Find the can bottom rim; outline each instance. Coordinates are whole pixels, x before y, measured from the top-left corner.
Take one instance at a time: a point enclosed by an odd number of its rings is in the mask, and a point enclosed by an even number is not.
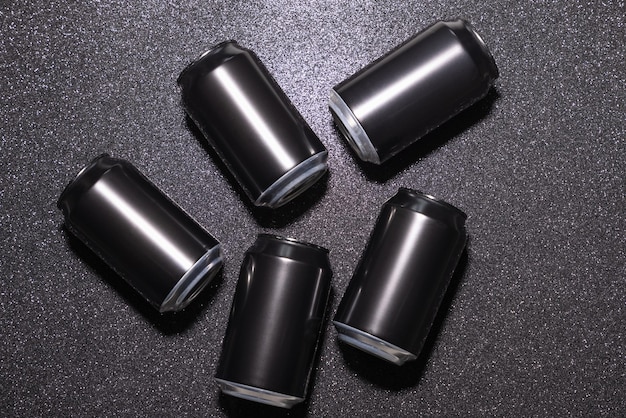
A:
[[[159,308],[160,313],[178,311],[183,309],[191,303],[212,280],[221,267],[223,258],[222,249],[220,243],[205,253],[182,277],[166,297]]]
[[[280,393],[256,387],[230,381],[224,379],[216,378],[217,383],[223,393],[232,396],[256,402],[283,408],[291,409],[295,405],[304,401],[304,398]]]
[[[276,208],[285,204],[294,199],[320,179],[328,169],[327,165],[328,151],[323,151],[306,159],[291,169],[266,189],[254,202],[255,206],[264,206],[272,208]]]
[[[381,164],[380,157],[366,132],[349,107],[335,90],[331,89],[329,101],[329,106],[334,117],[341,132],[360,159],[376,164]]]
[[[416,355],[366,332],[337,321],[332,321],[338,332],[338,339],[343,342],[367,353],[392,363],[399,366],[404,364],[407,361],[415,360],[417,357]]]

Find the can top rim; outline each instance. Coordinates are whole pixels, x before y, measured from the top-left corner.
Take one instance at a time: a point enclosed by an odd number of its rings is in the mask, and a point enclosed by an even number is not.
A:
[[[217,53],[229,45],[232,45],[240,49],[241,47],[236,40],[230,39],[218,43],[212,46],[194,59],[188,64],[184,68],[181,72],[177,79],[177,84],[181,84],[184,78],[196,67],[205,60],[211,56]]]
[[[405,187],[400,187],[396,196],[400,194],[404,194],[409,196],[413,198],[421,198],[438,205],[448,210],[452,211],[456,214],[461,216],[465,221],[467,218],[467,214],[463,211],[457,207],[445,201],[423,192],[409,188]]]
[[[474,26],[468,21],[464,19],[457,19],[465,26],[467,30],[472,36],[476,42],[482,52],[487,59],[487,64],[492,75],[494,79],[499,77],[499,70],[496,63],[495,59],[492,54],[487,45],[481,36],[476,30]]]
[[[75,188],[83,177],[89,172],[91,168],[97,165],[99,161],[105,158],[110,158],[110,155],[107,153],[102,153],[93,159],[81,169],[65,187],[61,193],[57,201],[57,208],[62,209],[64,201],[68,198],[71,193]]]
[[[297,245],[304,247],[311,248],[316,250],[321,251],[327,254],[329,253],[329,250],[321,246],[314,244],[297,240],[295,239],[278,235],[269,233],[260,233],[257,238],[265,238]]]

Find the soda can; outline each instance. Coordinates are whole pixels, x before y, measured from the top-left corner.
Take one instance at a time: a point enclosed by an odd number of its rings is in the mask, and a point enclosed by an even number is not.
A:
[[[222,392],[237,397],[284,408],[289,408],[305,399],[323,324],[331,287],[330,280],[332,274],[326,249],[314,245],[276,236],[261,234],[245,256],[236,289],[216,377],[217,382]]]
[[[465,213],[449,204],[425,194],[402,187],[396,194],[384,204],[365,251],[339,305],[334,321],[339,340],[380,358],[398,365],[417,358],[420,352],[466,243]]]
[[[285,204],[303,192],[327,172],[327,150],[253,52],[240,46],[234,40],[219,44],[202,55],[183,70],[178,79],[182,94],[182,103],[186,111],[255,205],[275,208]]]
[[[384,162],[486,95],[498,76],[498,69],[492,56],[482,39],[467,21],[460,20],[436,23],[403,44],[334,87],[330,93],[329,107],[338,127],[356,153],[362,160],[376,164]]]
[[[64,190],[56,204],[64,214],[66,227],[104,261],[160,312],[179,311],[188,305],[212,279],[222,266],[222,247],[211,235],[127,161],[103,154],[88,164]]]

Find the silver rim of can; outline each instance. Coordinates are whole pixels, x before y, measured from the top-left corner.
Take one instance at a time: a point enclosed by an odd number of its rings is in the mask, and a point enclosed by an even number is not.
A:
[[[280,393],[268,390],[217,378],[216,380],[218,385],[223,393],[240,398],[252,401],[270,405],[283,408],[291,408],[295,405],[304,401],[304,398]]]
[[[415,360],[418,356],[366,332],[337,321],[332,321],[337,329],[339,340],[358,349],[399,366],[404,364],[407,361]]]
[[[159,312],[175,312],[183,309],[191,303],[211,281],[222,265],[223,255],[221,245],[219,244],[205,253],[183,276],[169,293],[159,308]]]
[[[358,156],[362,160],[376,164],[380,164],[380,158],[369,137],[360,123],[356,118],[351,110],[335,90],[331,89],[329,101],[329,106],[338,123],[339,129]]]
[[[264,191],[257,199],[254,203],[257,206],[264,206],[272,208],[277,208],[287,203],[297,197],[321,178],[327,170],[327,165],[328,151],[323,151],[312,156],[297,165],[282,176]]]

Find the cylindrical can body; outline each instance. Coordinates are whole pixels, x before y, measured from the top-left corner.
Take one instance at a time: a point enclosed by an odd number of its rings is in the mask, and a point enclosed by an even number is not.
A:
[[[177,311],[186,307],[210,281],[222,266],[222,252],[220,244],[195,221],[127,161],[105,155],[100,156],[87,165],[63,191],[57,204],[64,214],[66,227],[79,238],[160,312]]]
[[[214,47],[184,69],[178,79],[182,92],[182,103],[190,116],[256,206],[278,207],[290,201],[317,181],[327,170],[327,150],[253,52],[240,46],[234,41],[228,41]]]
[[[427,195],[407,189],[400,189],[397,194],[385,203],[361,260],[339,306],[334,320],[339,339],[364,351],[398,365],[417,357],[427,336],[451,277],[466,244],[465,214],[453,206]]]
[[[365,161],[380,164],[416,141],[427,133],[485,96],[499,74],[494,60],[483,41],[468,23],[462,20],[450,22],[438,22],[397,48],[336,86],[331,91],[329,105],[337,125],[359,157]]]
[[[247,251],[237,285],[216,377],[222,391],[230,395],[271,405],[288,408],[304,400],[325,315],[325,311],[330,292],[330,279],[332,275],[328,258],[328,251],[320,247],[284,238],[261,234],[253,246]]]

